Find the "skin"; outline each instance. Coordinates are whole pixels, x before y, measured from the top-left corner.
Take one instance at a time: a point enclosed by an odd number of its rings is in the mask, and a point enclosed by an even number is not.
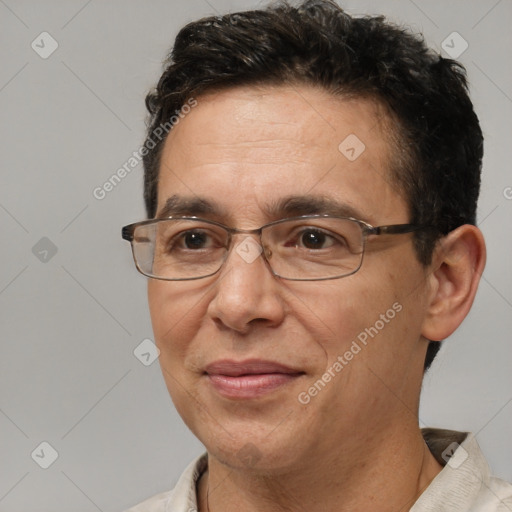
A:
[[[442,340],[454,331],[470,309],[485,259],[484,243],[478,228],[464,225],[444,239],[435,252],[432,266],[424,267],[418,261],[409,235],[370,237],[361,269],[351,276],[329,281],[298,282],[273,277],[262,256],[247,264],[234,250],[218,275],[194,281],[171,282],[152,279],[147,283],[150,311],[163,374],[173,402],[186,424],[207,448],[210,466],[197,485],[200,511],[273,511],[288,510],[327,511],[408,510],[441,468],[427,449],[418,426],[418,409],[427,339]],[[158,212],[170,196],[199,197],[216,203],[224,210],[218,215],[199,215],[242,229],[257,228],[276,219],[266,212],[265,204],[289,195],[325,196],[361,211],[362,219],[374,225],[409,223],[408,207],[389,174],[393,151],[384,134],[385,112],[371,100],[338,98],[310,86],[242,87],[201,96],[196,107],[170,132],[162,156],[158,194]],[[219,395],[205,374],[205,365],[220,359],[246,360],[254,358],[276,361],[304,373],[260,399],[234,400]],[[396,302],[403,308],[307,405],[296,398],[314,384],[363,331],[374,324]],[[367,148],[355,161],[349,161],[337,148],[349,134],[356,134]],[[234,246],[247,236],[236,235]]]

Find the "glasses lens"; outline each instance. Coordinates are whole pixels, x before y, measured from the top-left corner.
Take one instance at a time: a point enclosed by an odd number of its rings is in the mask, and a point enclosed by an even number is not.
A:
[[[287,220],[270,226],[264,230],[263,243],[270,251],[269,262],[274,272],[284,278],[298,280],[308,280],[327,279],[349,275],[358,270],[361,265],[364,247],[364,239],[361,227],[358,222],[347,219],[315,217]]]
[[[191,279],[208,276],[218,271],[226,256],[228,235],[227,231],[222,228],[204,221],[183,219],[166,219],[138,226],[135,230],[132,244],[135,261],[140,271],[147,276],[170,280]]]

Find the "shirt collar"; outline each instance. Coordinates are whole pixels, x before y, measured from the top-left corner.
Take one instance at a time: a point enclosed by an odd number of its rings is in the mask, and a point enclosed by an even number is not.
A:
[[[478,498],[482,488],[490,488],[490,470],[473,434],[448,430],[427,428],[422,430],[423,436],[431,452],[438,462],[444,467],[425,490],[410,510],[410,512],[456,512],[469,511]]]

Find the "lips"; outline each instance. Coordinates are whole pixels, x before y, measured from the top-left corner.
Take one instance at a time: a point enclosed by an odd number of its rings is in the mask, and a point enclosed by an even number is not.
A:
[[[206,366],[205,374],[213,387],[218,393],[227,398],[234,398],[244,399],[255,398],[266,395],[283,387],[301,376],[305,373],[276,362],[254,359],[239,362],[231,360],[220,360]]]

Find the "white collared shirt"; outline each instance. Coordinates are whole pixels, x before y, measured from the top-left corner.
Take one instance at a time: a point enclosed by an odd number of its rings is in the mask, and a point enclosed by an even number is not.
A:
[[[436,429],[423,429],[422,433],[429,448],[434,456],[444,467],[420,496],[409,512],[512,512],[512,484],[491,476],[489,467],[473,435],[460,432]],[[155,496],[125,512],[197,512],[196,483],[207,467],[207,455],[203,454],[192,462],[183,473],[174,489]]]

